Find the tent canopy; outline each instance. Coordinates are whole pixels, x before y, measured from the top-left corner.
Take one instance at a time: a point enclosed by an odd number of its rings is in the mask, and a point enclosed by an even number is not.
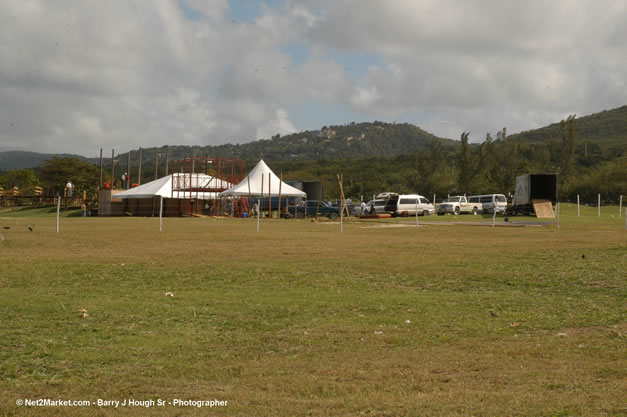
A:
[[[223,188],[232,186],[232,184],[214,177],[202,173],[184,174],[175,173],[119,193],[114,198],[131,199],[150,198],[154,197],[190,199],[191,198],[205,200],[214,200],[218,198],[218,192],[208,190],[214,190],[219,187]],[[206,191],[188,191],[192,187],[196,190],[208,189]],[[181,184],[176,187],[175,184]]]
[[[263,160],[261,160],[241,182],[231,188],[219,193],[219,197],[233,196],[237,197],[252,196],[270,196],[275,197],[279,195],[279,185],[282,197],[306,197],[306,193],[281,181],[280,178],[273,173]]]

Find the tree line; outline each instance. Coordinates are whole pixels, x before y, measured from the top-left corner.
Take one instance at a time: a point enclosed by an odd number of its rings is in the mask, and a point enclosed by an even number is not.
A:
[[[329,198],[335,198],[340,194],[335,175],[341,172],[348,183],[344,185],[345,193],[355,198],[369,199],[375,194],[385,191],[404,193],[418,193],[428,196],[434,195],[441,197],[457,194],[484,194],[493,193],[514,194],[516,176],[528,173],[558,173],[559,193],[563,200],[575,201],[578,194],[583,201],[595,201],[599,192],[606,201],[617,202],[620,195],[627,191],[627,158],[623,156],[610,160],[603,160],[595,153],[595,147],[590,146],[585,149],[577,138],[577,118],[573,115],[560,122],[559,137],[548,139],[542,142],[528,143],[509,136],[506,128],[499,130],[494,138],[489,132],[481,144],[470,144],[470,132],[462,132],[458,145],[454,147],[448,146],[437,140],[431,140],[425,149],[416,150],[409,154],[392,157],[339,159],[316,161],[275,161],[268,164],[277,172],[282,171],[287,179],[314,179],[323,178]],[[589,163],[595,158],[595,163]]]
[[[300,160],[289,159],[265,160],[277,174],[282,173],[285,180],[323,180],[326,198],[333,199],[340,197],[336,174],[343,173],[345,195],[357,200],[363,197],[366,201],[379,192],[419,193],[429,197],[435,194],[440,197],[456,194],[513,193],[516,176],[528,173],[557,173],[559,177],[560,195],[563,200],[575,201],[577,194],[585,201],[595,201],[599,192],[605,200],[616,201],[627,189],[627,158],[623,156],[612,160],[603,160],[595,156],[595,147],[591,145],[584,148],[577,137],[577,120],[573,114],[559,124],[559,136],[540,142],[525,142],[509,136],[506,127],[497,132],[495,137],[488,133],[481,144],[471,144],[469,132],[463,132],[458,143],[454,146],[433,137],[423,149],[395,156],[375,156]],[[77,192],[95,193],[99,186],[100,170],[95,164],[71,157],[56,157],[45,161],[38,169],[17,169],[0,176],[0,186],[7,190],[17,186],[26,194],[32,193],[35,186],[42,186],[46,195],[62,194],[67,181],[72,181]],[[259,159],[245,160],[245,170],[253,167]],[[110,163],[104,171],[104,181],[110,181]],[[152,173],[153,169],[147,162],[146,173]],[[120,175],[125,169],[116,170]]]

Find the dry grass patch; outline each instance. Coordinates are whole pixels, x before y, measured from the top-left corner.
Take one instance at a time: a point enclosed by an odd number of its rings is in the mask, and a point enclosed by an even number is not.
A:
[[[625,370],[625,234],[618,220],[565,219],[560,230],[555,228],[491,228],[459,225],[443,226],[364,228],[364,222],[345,223],[342,235],[337,223],[300,221],[264,221],[259,235],[252,220],[222,219],[164,219],[164,233],[158,233],[158,219],[64,219],[60,234],[55,234],[53,218],[12,218],[0,248],[0,378],[0,410],[7,416],[77,415],[77,409],[16,408],[15,399],[43,397],[73,399],[220,398],[230,402],[224,409],[169,408],[81,409],[80,415],[247,415],[268,416],[420,415],[535,416],[624,414]],[[614,233],[587,233],[593,229]]]

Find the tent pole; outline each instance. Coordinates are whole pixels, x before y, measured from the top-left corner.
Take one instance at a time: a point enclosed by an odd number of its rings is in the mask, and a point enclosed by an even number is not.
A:
[[[281,191],[283,179],[282,175],[282,171],[280,174],[279,190],[278,197],[278,206],[277,210],[279,219],[281,216]]]
[[[269,206],[269,218],[272,219],[272,211],[271,192],[271,176],[269,172],[268,179],[269,184],[268,187]]]
[[[262,173],[261,180],[261,191],[260,193],[261,199],[259,200],[263,199],[264,193],[263,195],[264,181],[264,173]],[[261,204],[259,204],[258,212],[259,211],[261,211]]]
[[[250,205],[251,199],[250,181],[250,177],[248,176],[247,176],[248,194],[248,205]],[[250,207],[248,207],[248,215],[250,215]]]

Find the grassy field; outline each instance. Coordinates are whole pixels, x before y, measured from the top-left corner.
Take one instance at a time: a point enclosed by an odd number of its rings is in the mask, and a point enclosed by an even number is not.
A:
[[[473,216],[420,218],[420,228],[412,220],[346,223],[341,234],[338,222],[299,220],[264,220],[259,234],[252,219],[165,219],[162,234],[155,218],[62,218],[60,234],[55,233],[54,213],[0,213],[0,247],[0,416],[143,416],[147,415],[284,416],[627,416],[627,325],[626,312],[627,230],[617,208],[604,208],[600,219],[592,209],[579,219],[571,207],[565,206],[559,224],[540,227],[484,227],[446,222],[487,222],[490,217]],[[16,400],[40,398],[71,400],[165,400],[164,407],[17,407]],[[229,401],[225,407],[206,408],[168,405],[173,399]]]

